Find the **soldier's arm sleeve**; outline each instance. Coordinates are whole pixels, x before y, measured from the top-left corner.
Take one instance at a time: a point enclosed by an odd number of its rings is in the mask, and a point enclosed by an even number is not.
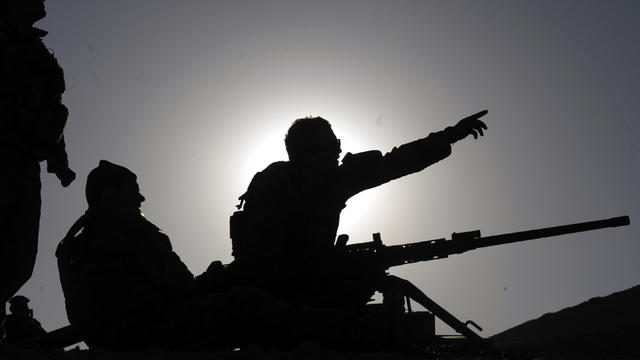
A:
[[[344,158],[341,167],[342,177],[348,196],[352,196],[362,191],[404,176],[421,171],[427,167],[451,155],[451,145],[449,136],[443,131],[430,134],[426,137],[394,148],[384,155],[378,151],[372,151],[356,154],[348,153]]]

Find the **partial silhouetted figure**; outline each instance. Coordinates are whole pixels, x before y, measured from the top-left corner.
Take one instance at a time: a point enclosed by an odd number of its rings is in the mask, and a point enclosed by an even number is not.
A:
[[[140,207],[145,198],[140,193],[135,174],[121,166],[102,160],[97,168],[91,171],[87,178],[86,195],[89,208],[71,228],[56,252],[67,312],[71,325],[82,332],[88,345],[124,350],[137,349],[155,345],[170,349],[181,348],[205,340],[213,347],[237,346],[255,343],[277,346],[291,344],[301,339],[324,341],[347,338],[349,334],[337,330],[352,315],[334,311],[317,313],[301,307],[291,307],[260,292],[249,288],[233,287],[224,292],[213,293],[198,282],[173,250],[169,238],[141,214]],[[215,261],[208,271],[214,273],[221,264]]]
[[[42,327],[39,321],[33,317],[33,310],[28,307],[29,299],[23,296],[15,296],[9,300],[9,311],[11,312],[6,319],[6,339],[7,343],[13,344],[36,338],[47,333]]]
[[[347,153],[340,164],[341,144],[333,132],[329,122],[319,117],[298,119],[291,126],[284,138],[289,160],[273,163],[254,176],[246,192],[240,198],[242,211],[238,211],[231,217],[231,233],[234,259],[233,267],[247,283],[260,287],[284,300],[308,302],[317,305],[332,302],[343,295],[332,294],[331,284],[339,279],[328,275],[342,272],[326,262],[331,257],[322,255],[333,251],[341,212],[348,199],[362,191],[419,171],[449,156],[452,144],[470,135],[476,138],[488,127],[479,119],[488,112],[483,111],[460,120],[456,125],[418,140],[400,146],[384,155],[379,151],[369,151],[355,154]],[[364,285],[358,279],[353,286]],[[352,263],[350,269],[357,268]],[[346,242],[345,238],[337,242]]]
[[[43,0],[0,0],[0,166],[1,170],[0,185],[0,307],[31,277],[36,257],[41,203],[40,194],[40,161],[47,161],[47,171],[56,174],[63,187],[68,186],[75,178],[75,173],[69,169],[63,134],[68,112],[61,102],[61,96],[65,88],[63,73],[56,60],[42,42],[41,38],[46,35],[45,31],[32,27],[33,23],[46,15]]]

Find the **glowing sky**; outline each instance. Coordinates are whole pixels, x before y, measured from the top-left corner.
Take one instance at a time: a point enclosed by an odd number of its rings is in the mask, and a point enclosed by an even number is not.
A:
[[[283,136],[291,120],[315,114],[331,121],[345,151],[386,150],[444,128],[469,114],[488,108],[486,137],[454,144],[453,155],[423,172],[368,191],[350,200],[342,218],[340,233],[349,233],[353,242],[369,241],[372,232],[380,232],[388,245],[450,236],[451,232],[478,229],[487,235],[630,214],[632,226],[475,251],[448,259],[396,268],[393,272],[412,281],[462,320],[474,319],[488,336],[540,315],[640,284],[640,242],[636,222],[640,220],[640,121],[640,21],[640,2],[634,1],[267,1],[47,0],[48,17],[37,24],[51,33],[44,39],[64,68],[68,89],[63,98],[70,110],[66,135],[71,164],[79,176],[71,187],[63,190],[53,175],[43,175],[43,201],[39,254],[33,277],[20,292],[30,298],[35,314],[48,331],[67,324],[54,254],[56,244],[86,208],[83,189],[87,173],[103,158],[126,166],[137,173],[145,201],[143,213],[171,237],[175,250],[194,273],[202,273],[212,259],[231,261],[227,220],[254,173],[285,156]]]

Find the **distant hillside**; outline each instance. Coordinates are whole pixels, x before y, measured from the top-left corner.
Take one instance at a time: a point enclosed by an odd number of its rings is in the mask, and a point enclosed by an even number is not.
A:
[[[494,343],[502,352],[511,349],[518,351],[524,349],[531,354],[538,355],[543,355],[547,358],[588,358],[595,359],[618,358],[635,358],[640,359],[640,285],[623,291],[617,292],[605,297],[596,297],[573,307],[567,308],[555,313],[549,313],[493,336]]]

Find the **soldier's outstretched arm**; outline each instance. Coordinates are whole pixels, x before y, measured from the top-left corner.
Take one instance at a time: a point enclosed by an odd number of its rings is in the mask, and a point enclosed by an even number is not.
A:
[[[487,114],[487,109],[464,118],[455,125],[438,132],[432,133],[426,137],[394,148],[388,153],[384,155],[378,151],[372,151],[356,154],[348,153],[342,161],[341,171],[346,198],[352,196],[359,192],[407,175],[421,171],[427,167],[451,155],[451,144],[461,140],[472,134],[476,138],[483,135],[488,126],[479,119]]]

